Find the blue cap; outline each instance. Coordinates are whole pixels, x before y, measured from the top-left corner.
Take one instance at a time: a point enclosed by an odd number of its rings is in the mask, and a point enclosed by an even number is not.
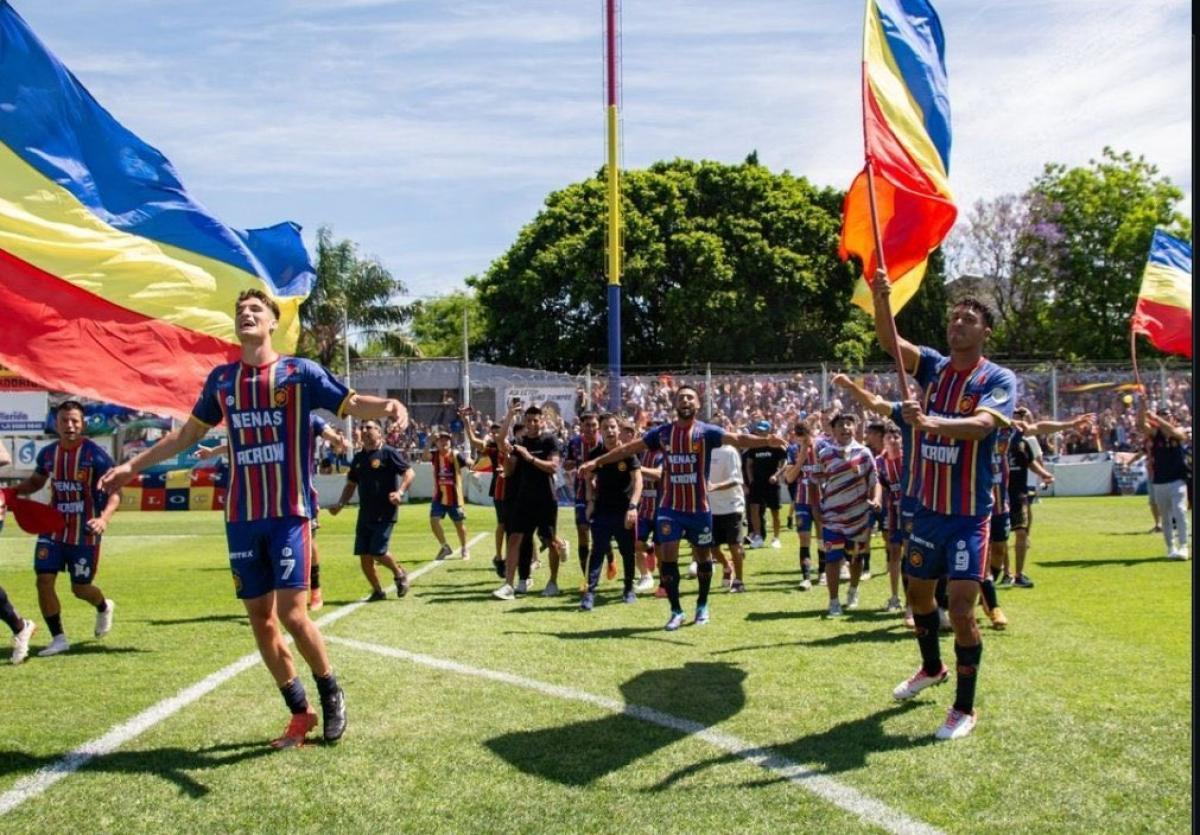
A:
[[[753,424],[752,430],[756,432],[769,432],[771,428],[769,421],[761,420]]]

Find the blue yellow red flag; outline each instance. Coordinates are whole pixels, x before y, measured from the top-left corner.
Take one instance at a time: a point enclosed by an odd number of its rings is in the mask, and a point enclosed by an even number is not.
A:
[[[867,279],[873,277],[880,262],[871,211],[867,170],[874,174],[877,216],[888,280],[892,283],[891,306],[897,312],[916,291],[925,272],[929,254],[938,247],[954,223],[957,214],[948,180],[951,139],[950,109],[942,25],[932,5],[926,0],[867,0],[864,31],[863,102],[866,165],[853,182],[843,203],[843,225],[839,250],[841,258],[858,257],[864,272],[855,285],[854,302],[869,312],[874,311]]]
[[[1192,293],[1192,248],[1190,243],[1174,237],[1161,230],[1155,230],[1132,321],[1133,332],[1147,335],[1155,347],[1162,351],[1192,358],[1193,346],[1191,297]]]

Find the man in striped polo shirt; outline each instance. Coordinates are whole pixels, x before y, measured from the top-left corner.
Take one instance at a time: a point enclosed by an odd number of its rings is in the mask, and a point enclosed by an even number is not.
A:
[[[993,458],[998,428],[1010,425],[1017,388],[1013,372],[983,358],[983,348],[994,322],[989,307],[969,297],[952,305],[947,326],[948,356],[894,336],[884,316],[876,316],[876,332],[882,348],[913,372],[920,394],[902,404],[904,420],[917,432],[915,463],[919,503],[904,557],[922,664],[916,673],[893,690],[896,700],[910,699],[927,687],[944,682],[950,674],[940,658],[937,607],[933,593],[939,576],[948,576],[950,619],[954,630],[957,673],[956,699],[935,737],[952,740],[969,735],[976,723],[974,700],[983,640],[973,615],[980,586],[986,574],[989,525],[993,502]],[[877,310],[890,288],[885,275],[872,282]]]
[[[396,400],[360,395],[347,388],[326,369],[308,360],[278,355],[272,346],[271,335],[279,323],[279,305],[263,290],[249,289],[238,295],[233,326],[241,347],[241,360],[212,369],[189,419],[149,449],[109,471],[100,484],[101,489],[118,490],[137,473],[196,444],[214,424],[226,423],[231,451],[230,478],[226,508],[226,531],[235,591],[244,604],[262,659],[279,687],[292,718],[283,735],[271,743],[278,748],[301,746],[317,723],[279,625],[288,630],[315,677],[322,705],[324,738],[329,742],[341,738],[346,726],[345,697],[333,673],[322,636],[307,614],[312,506],[312,454],[310,411],[319,408],[364,419],[389,418],[404,430],[408,411]]]

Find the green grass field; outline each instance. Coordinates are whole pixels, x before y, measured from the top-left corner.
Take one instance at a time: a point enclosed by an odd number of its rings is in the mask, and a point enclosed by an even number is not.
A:
[[[1010,630],[985,633],[976,732],[964,741],[935,744],[931,737],[953,698],[952,683],[898,706],[889,691],[917,666],[917,647],[897,616],[882,614],[887,579],[879,575],[863,585],[863,608],[838,621],[825,620],[826,590],[796,591],[794,534],[785,531],[785,550],[750,552],[745,596],[714,591],[712,624],[665,634],[666,603],[649,597],[621,605],[617,583],[605,583],[595,612],[578,612],[577,596],[492,601],[491,536],[475,546],[471,562],[448,561],[416,578],[408,598],[364,606],[325,628],[334,662],[348,695],[351,725],[342,743],[274,753],[264,744],[287,723],[283,704],[261,664],[249,668],[0,816],[2,832],[380,831],[429,832],[699,832],[870,831],[919,823],[949,832],[1183,832],[1191,828],[1191,564],[1166,562],[1143,497],[1047,500],[1037,505],[1029,570],[1037,588],[1000,590]],[[228,573],[221,520],[217,514],[118,514],[105,543],[99,584],[118,604],[114,629],[102,642],[91,638],[93,612],[60,585],[71,652],[0,669],[0,809],[40,769],[253,651],[253,643]],[[362,597],[366,586],[351,555],[353,513],[325,521],[319,536],[327,614]],[[36,617],[31,540],[10,523],[0,538],[0,580],[24,616]],[[426,565],[435,552],[422,507],[404,508],[392,549],[412,571]],[[741,744],[763,747],[774,770],[729,753]],[[829,780],[789,778],[777,768],[785,760]],[[491,509],[473,511],[474,533],[490,530]],[[578,567],[567,568],[564,587],[578,585]],[[42,623],[34,650],[49,641]],[[687,604],[696,587],[684,579]]]

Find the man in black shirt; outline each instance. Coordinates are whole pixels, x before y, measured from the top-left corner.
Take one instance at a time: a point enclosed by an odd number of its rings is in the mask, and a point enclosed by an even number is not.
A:
[[[359,556],[361,569],[372,588],[371,602],[387,599],[376,573],[375,563],[379,562],[393,572],[398,597],[403,597],[408,591],[408,578],[389,552],[390,535],[397,516],[397,509],[415,476],[404,456],[395,448],[382,444],[383,434],[380,426],[374,419],[362,423],[363,448],[354,455],[339,502],[330,509],[331,515],[337,515],[347,504],[357,488],[360,496],[354,551]]]
[[[1147,412],[1144,396],[1139,403],[1138,421],[1140,430],[1150,439],[1152,464],[1151,496],[1158,509],[1169,560],[1187,560],[1189,556],[1188,542],[1187,485],[1188,478],[1184,446],[1187,441],[1187,432],[1174,424],[1169,410],[1161,407],[1154,415]]]
[[[587,587],[579,607],[586,612],[593,608],[601,570],[612,539],[616,539],[624,567],[623,602],[636,603],[636,596],[633,590],[634,574],[634,535],[642,486],[640,463],[637,456],[630,455],[625,458],[597,468],[587,479],[587,514],[591,524],[592,546],[588,567]],[[620,425],[615,415],[602,415],[599,422],[603,444],[594,448],[588,454],[589,461],[620,445]]]
[[[559,592],[557,581],[559,565],[565,557],[565,544],[556,535],[558,505],[554,490],[554,479],[561,456],[560,445],[553,434],[543,434],[542,410],[534,405],[525,409],[524,438],[514,444],[503,443],[508,455],[505,465],[506,479],[516,479],[516,488],[511,500],[506,527],[509,537],[506,559],[505,583],[492,594],[499,599],[511,600],[516,595],[513,585],[522,544],[536,532],[550,547],[550,579],[542,593],[546,597],[558,596]]]
[[[760,447],[746,450],[743,454],[749,487],[749,519],[751,527],[751,547],[758,548],[764,546],[764,508],[771,512],[773,538],[770,547],[777,549],[782,547],[779,538],[780,523],[779,516],[780,503],[779,490],[779,479],[786,462],[786,450],[773,447]],[[753,434],[765,437],[770,431],[770,423],[762,419],[752,426]]]

